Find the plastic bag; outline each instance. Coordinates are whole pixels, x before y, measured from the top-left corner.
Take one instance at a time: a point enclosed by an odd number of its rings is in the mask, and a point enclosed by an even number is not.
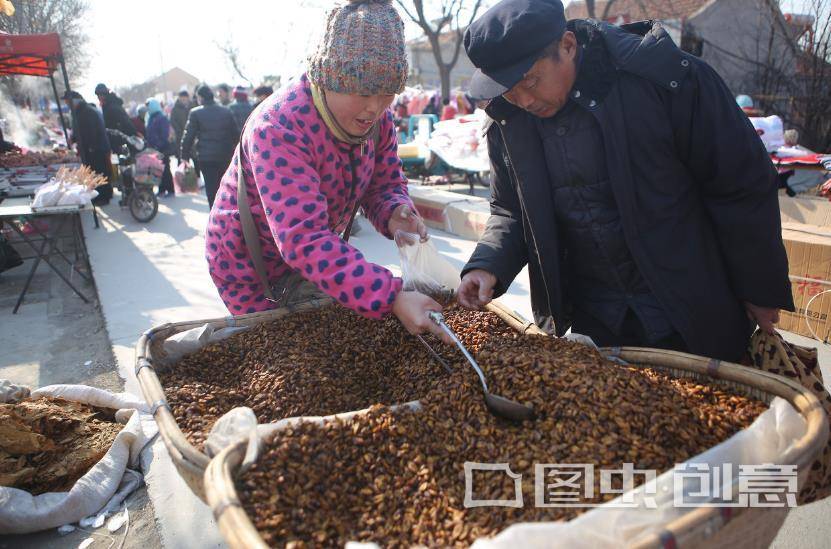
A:
[[[772,115],[767,117],[750,117],[750,120],[760,138],[769,152],[772,152],[785,145],[783,122],[780,116]]]
[[[206,451],[210,457],[214,457],[226,447],[234,443],[241,438],[248,438],[248,444],[242,466],[246,468],[255,462],[259,454],[260,446],[260,440],[257,433],[257,419],[252,409],[245,407],[237,407],[228,412],[215,422],[205,444]]]
[[[440,255],[431,241],[421,242],[419,235],[401,231],[397,231],[394,238],[397,245],[401,261],[402,276],[405,290],[417,291],[435,298],[452,296],[458,288],[460,283],[460,274],[447,260]]]
[[[64,192],[57,202],[57,206],[79,205],[81,206],[91,204],[92,199],[98,196],[98,192],[94,190],[90,190],[80,185],[69,185],[64,188]]]
[[[208,345],[225,339],[235,334],[246,330],[247,326],[230,327],[215,329],[209,323],[202,326],[181,332],[173,335],[165,340],[163,346],[166,356],[166,361],[173,362],[186,355],[197,351]]]
[[[199,190],[199,184],[195,169],[189,161],[185,163],[180,163],[174,172],[173,178],[177,194],[182,193],[197,193]]]
[[[63,194],[63,184],[53,179],[37,188],[35,194],[32,204],[33,207],[53,207],[58,205],[58,202]]]

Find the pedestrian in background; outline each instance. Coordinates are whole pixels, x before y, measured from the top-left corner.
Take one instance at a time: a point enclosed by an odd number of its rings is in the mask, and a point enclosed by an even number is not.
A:
[[[171,111],[170,120],[174,133],[174,138],[175,152],[178,157],[182,139],[187,121],[188,115],[192,107],[189,93],[185,90],[181,90],[178,94],[177,99]]]
[[[141,137],[144,137],[146,133],[146,127],[145,120],[147,112],[147,108],[144,104],[136,107],[135,111],[136,115],[130,119],[137,132]]]
[[[261,85],[254,90],[255,101],[254,105],[255,109],[259,104],[275,92],[272,87],[267,85]]]
[[[137,135],[137,131],[124,107],[124,102],[103,83],[99,83],[95,89],[95,94],[98,98],[106,129],[117,130],[128,136],[132,137]],[[126,144],[122,139],[114,137],[110,139],[112,152],[119,153],[123,144]]]
[[[205,190],[209,205],[212,209],[221,177],[227,168],[239,138],[239,131],[233,115],[230,110],[216,103],[212,89],[204,84],[197,89],[197,95],[200,105],[190,111],[182,140],[180,155],[180,162],[186,162],[193,157],[193,145],[205,185]]]
[[[85,100],[77,91],[67,91],[63,97],[72,114],[72,138],[77,146],[77,152],[83,164],[107,179],[108,183],[97,187],[98,196],[91,201],[98,206],[108,204],[113,196],[112,180],[111,147],[103,120],[97,110]]]
[[[221,105],[227,107],[231,102],[231,90],[230,86],[224,83],[222,83],[217,86],[217,99]]]
[[[240,131],[241,132],[249,115],[253,111],[253,106],[249,103],[247,91],[242,86],[237,86],[233,91],[234,102],[229,105],[229,108],[234,116]]]
[[[440,119],[442,121],[453,120],[458,113],[457,109],[453,106],[449,99],[446,98],[442,100],[443,106]]]
[[[170,140],[171,126],[169,120],[163,112],[160,102],[153,98],[149,98],[146,103],[147,114],[146,125],[146,142],[148,146],[156,150],[163,155],[164,169],[161,182],[157,194],[159,196],[173,196],[175,192],[174,190],[172,173],[170,167],[170,159],[173,149],[173,145]]]

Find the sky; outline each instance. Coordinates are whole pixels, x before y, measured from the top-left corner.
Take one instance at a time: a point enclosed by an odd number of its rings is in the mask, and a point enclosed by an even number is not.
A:
[[[235,0],[219,2],[200,0],[144,0],[140,2],[126,2],[122,0],[89,0],[89,20],[86,25],[90,40],[88,49],[90,65],[79,91],[90,97],[97,82],[106,82],[111,88],[141,83],[177,66],[209,83],[225,82],[232,85],[245,83],[232,70],[225,56],[216,45],[231,41],[238,48],[245,72],[256,86],[263,75],[278,74],[285,78],[302,72],[306,53],[315,45],[323,26],[326,9],[336,4],[334,0]],[[421,35],[420,29],[403,16],[409,38]],[[784,0],[783,11],[797,11],[803,0]]]
[[[286,77],[298,74],[302,69],[307,51],[315,45],[324,21],[326,9],[335,4],[334,0],[234,0],[230,2],[212,2],[189,0],[144,0],[140,2],[125,2],[121,0],[89,0],[90,11],[88,24],[90,67],[81,82],[81,92],[90,96],[96,82],[106,82],[111,88],[144,82],[176,66],[209,83],[227,82],[232,85],[245,83],[234,72],[217,45],[231,41],[238,48],[246,76],[257,84],[263,75],[278,74]],[[407,29],[408,36],[418,36],[418,28],[412,23]]]

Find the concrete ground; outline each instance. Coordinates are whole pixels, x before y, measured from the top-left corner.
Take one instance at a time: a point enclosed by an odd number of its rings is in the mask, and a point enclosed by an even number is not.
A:
[[[223,316],[227,314],[208,275],[203,254],[203,233],[207,218],[207,202],[203,195],[185,195],[162,200],[157,218],[145,225],[138,224],[113,203],[101,212],[102,229],[93,232],[86,222],[85,229],[106,329],[106,333],[90,319],[92,311],[79,310],[76,317],[56,318],[49,328],[38,328],[37,333],[19,327],[13,334],[9,328],[10,305],[0,300],[0,313],[4,319],[0,332],[0,347],[24,337],[31,345],[18,344],[11,360],[6,352],[0,360],[0,366],[37,381],[63,379],[106,386],[110,379],[115,389],[121,381],[113,378],[116,368],[127,390],[140,394],[133,372],[133,348],[140,334],[152,326],[167,322]],[[208,508],[191,493],[174,469],[161,440],[157,439],[143,457],[149,493],[155,515],[158,534],[164,547],[224,547]],[[826,539],[831,539],[830,502],[825,501],[793,510],[774,545],[778,548],[828,547]],[[102,337],[109,337],[115,362],[98,372],[86,374],[84,363],[90,356],[81,356],[91,348],[81,342],[76,355],[62,354],[53,360],[54,349],[47,354],[30,348],[36,339],[60,330],[67,338],[96,331]],[[361,230],[351,241],[370,260],[397,270],[399,261],[394,245],[377,234],[364,219],[359,219]],[[434,243],[441,253],[459,268],[468,259],[475,243],[432,230]],[[527,272],[523,271],[503,299],[504,303],[527,318],[531,318]],[[824,346],[821,359],[826,380],[831,374],[831,348]],[[68,540],[50,546],[77,546],[77,541]],[[142,543],[149,547],[159,546],[157,539]],[[1,540],[11,546],[19,540]],[[797,342],[805,342],[805,338],[789,337]],[[39,318],[49,318],[45,311]]]
[[[40,265],[18,314],[13,315],[12,311],[33,261],[28,259],[23,265],[0,274],[0,377],[35,388],[58,383],[85,384],[117,392],[124,390],[124,379],[119,375],[102,313],[97,300],[85,304],[44,262]],[[107,547],[113,539],[119,544],[124,537],[124,547],[135,549],[151,549],[161,547],[152,507],[143,486],[126,501],[130,516],[130,527],[125,538],[123,530],[110,537],[105,527],[87,532],[78,530],[63,537],[54,530],[20,536],[0,536],[0,548],[51,548],[74,547],[91,535],[98,541],[91,547]],[[70,280],[88,295],[95,295],[94,285],[82,285],[76,273]],[[84,218],[84,231],[88,236],[93,230],[92,218]],[[27,245],[18,246],[22,256],[32,255]],[[64,252],[71,252],[73,248],[67,247]]]

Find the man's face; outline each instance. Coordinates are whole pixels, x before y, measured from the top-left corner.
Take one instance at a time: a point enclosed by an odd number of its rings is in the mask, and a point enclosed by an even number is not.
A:
[[[540,59],[532,66],[521,81],[502,96],[509,102],[540,118],[548,118],[553,116],[565,106],[576,78],[575,58],[577,45],[575,35],[567,30],[558,47],[558,60],[549,55]]]
[[[105,95],[101,94],[96,94],[99,104],[103,106],[105,99]]]
[[[218,93],[219,99],[223,102],[227,101],[229,97],[229,92],[222,88],[221,87],[218,91]]]
[[[178,97],[178,102],[183,105],[186,105],[190,103],[190,99],[189,96],[183,95],[179,96]]]

